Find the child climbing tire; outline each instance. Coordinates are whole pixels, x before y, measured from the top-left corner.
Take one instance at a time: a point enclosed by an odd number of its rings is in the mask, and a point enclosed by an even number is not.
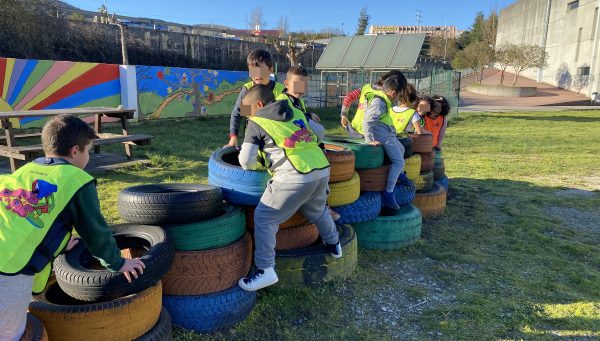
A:
[[[431,152],[427,153],[419,153],[421,157],[421,165],[420,172],[427,172],[433,170],[435,161],[435,156],[434,152]]]
[[[434,180],[434,176],[433,171],[427,171],[429,172],[424,172],[420,173],[419,177],[415,185],[417,193],[422,193],[430,191],[433,185]]]
[[[408,134],[413,140],[413,153],[430,153],[433,148],[433,137],[431,133],[425,133],[421,134]]]
[[[163,304],[171,316],[173,324],[187,330],[203,333],[212,333],[227,330],[246,319],[253,309],[256,303],[256,292],[244,291],[236,284],[235,286],[222,291],[204,295],[192,296],[181,296],[163,295]]]
[[[138,278],[129,283],[121,273],[111,271],[99,265],[98,261],[94,258],[83,242],[79,242],[72,250],[65,254],[61,254],[54,262],[56,280],[64,292],[77,300],[90,302],[111,300],[142,291],[149,287],[154,286],[169,269],[174,258],[174,247],[169,241],[167,235],[161,227],[131,224],[112,225],[113,233],[119,249],[143,249],[147,250],[141,258],[146,267],[143,274],[139,274]]]
[[[360,179],[359,174],[355,172],[353,176],[350,180],[342,182],[334,183],[330,184],[329,187],[330,192],[327,201],[329,206],[341,206],[350,204],[354,202],[359,199],[360,193]]]
[[[441,186],[437,184],[434,184],[433,188],[429,191],[425,193],[417,193],[414,202],[413,200],[413,205],[420,209],[422,214],[423,218],[429,218],[441,215],[444,211],[446,204],[447,193],[445,189]]]
[[[362,192],[358,200],[353,203],[346,205],[331,208],[339,214],[340,214],[340,219],[335,223],[342,224],[352,224],[354,223],[372,220],[379,216],[381,209],[381,194],[378,192]]]
[[[315,287],[325,282],[333,280],[348,278],[355,268],[357,263],[357,244],[355,230],[349,225],[343,225],[338,227],[343,256],[338,259],[333,258],[325,248],[320,240],[308,247],[304,248],[286,251],[279,251],[276,255],[276,270],[280,281],[275,286],[283,288]]]
[[[241,169],[238,159],[239,151],[234,147],[228,147],[216,151],[210,156],[208,167],[208,183],[221,188],[223,192],[223,197],[227,202],[238,205],[257,205],[271,177],[267,171],[254,171]]]
[[[413,154],[412,156],[406,159],[405,160],[405,165],[404,169],[408,178],[415,183],[416,182],[417,182],[419,177],[421,165],[421,156],[418,154]]]
[[[252,247],[252,239],[247,231],[244,236],[234,243],[221,248],[199,251],[176,251],[172,266],[162,279],[164,295],[201,295],[221,291],[234,285],[242,277],[247,275],[251,265]]]
[[[46,330],[44,326],[40,320],[36,317],[30,313],[28,313],[27,318],[25,330],[19,341],[49,341],[48,335]]]
[[[354,224],[357,236],[359,246],[367,249],[386,250],[397,250],[414,244],[419,238],[421,233],[422,221],[421,212],[414,205],[408,205],[397,211],[395,215],[389,216],[381,216],[372,221]]]
[[[373,145],[366,143],[361,139],[353,139],[341,136],[325,136],[325,143],[341,146],[349,149],[353,151],[355,156],[355,169],[367,169],[380,167],[384,161],[384,152],[383,147]]]
[[[370,169],[366,169],[356,170],[360,178],[360,188],[361,192],[380,192],[385,190],[387,183],[387,179],[388,175],[391,165],[387,164],[377,168]]]
[[[74,299],[63,292],[55,281],[51,281],[40,295],[35,295],[29,306],[29,312],[41,320],[47,331],[50,340],[78,341],[82,340],[89,341],[124,341],[133,340],[140,337],[150,330],[158,321],[162,306],[162,293],[160,281],[155,285],[141,292],[116,299],[109,302],[84,302]]]
[[[346,147],[332,144],[325,144],[325,155],[330,165],[330,175],[329,182],[331,183],[345,181],[351,179],[354,173],[355,165],[355,159],[354,152]]]

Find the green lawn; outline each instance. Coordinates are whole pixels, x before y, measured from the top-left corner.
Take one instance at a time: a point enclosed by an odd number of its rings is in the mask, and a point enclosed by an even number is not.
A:
[[[286,291],[273,287],[259,293],[257,306],[246,322],[226,333],[206,336],[175,330],[175,340],[390,340],[585,339],[600,338],[600,160],[600,112],[577,112],[493,113],[462,114],[451,123],[445,143],[444,155],[450,188],[447,212],[442,218],[426,221],[423,226],[422,240],[410,249],[397,252],[372,252],[360,250],[358,270],[350,280],[326,285],[320,289]],[[133,131],[155,135],[152,146],[137,149],[138,155],[144,153],[153,161],[151,165],[106,174],[98,177],[103,210],[111,223],[120,222],[116,207],[117,194],[120,189],[135,184],[157,182],[206,182],[208,158],[211,152],[227,141],[228,117],[218,117],[210,119],[146,122],[134,125]],[[321,112],[329,131],[339,133],[335,111]]]

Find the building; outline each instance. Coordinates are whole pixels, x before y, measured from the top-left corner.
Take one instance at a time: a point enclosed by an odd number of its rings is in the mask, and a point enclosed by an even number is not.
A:
[[[452,38],[458,38],[459,33],[455,26],[405,26],[383,25],[372,25],[369,30],[369,34],[379,35],[382,34],[411,34],[424,33],[428,36],[438,36]]]
[[[549,54],[548,68],[541,70],[527,70],[521,74],[526,77],[586,94],[591,97],[592,93],[600,91],[600,67],[598,58],[599,40],[598,10],[600,2],[591,0],[520,0],[501,10],[499,16],[496,46],[508,43],[523,45],[541,45]]]

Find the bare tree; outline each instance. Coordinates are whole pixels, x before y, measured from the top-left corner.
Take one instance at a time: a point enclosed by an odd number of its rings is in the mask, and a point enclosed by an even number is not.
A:
[[[496,65],[500,68],[501,72],[500,79],[500,85],[503,85],[505,74],[506,69],[510,66],[511,58],[516,52],[515,51],[519,48],[517,45],[510,43],[504,43],[496,49],[495,54],[495,61]]]
[[[469,44],[463,51],[458,51],[452,63],[453,68],[458,69],[464,69],[469,68],[475,71],[478,83],[481,84],[484,69],[493,62],[494,55],[494,51],[489,45],[480,41]]]
[[[456,54],[458,50],[457,45],[457,40],[454,38],[447,38],[443,36],[432,36],[429,40],[429,56],[436,58],[452,59]]]
[[[548,53],[541,47],[537,45],[520,45],[510,51],[512,52],[508,55],[509,61],[509,65],[513,68],[515,75],[512,86],[515,86],[521,73],[522,72],[528,69],[535,68],[543,68],[547,67]]]
[[[287,17],[282,15],[279,20],[278,23],[277,30],[280,31],[280,36],[285,36],[289,33],[290,25],[289,21]]]
[[[251,29],[259,28],[263,28],[267,26],[267,22],[265,21],[264,20],[262,7],[258,6],[253,9],[250,15],[248,23],[248,28]]]
[[[287,40],[282,40],[278,38],[270,43],[277,51],[279,53],[286,56],[290,62],[291,66],[299,65],[298,61],[299,57],[310,49],[313,45],[314,39],[303,43],[300,43],[292,39],[292,35],[289,35]]]

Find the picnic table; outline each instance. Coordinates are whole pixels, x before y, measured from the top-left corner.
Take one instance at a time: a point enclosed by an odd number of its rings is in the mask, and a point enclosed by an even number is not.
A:
[[[17,145],[15,140],[25,138],[41,138],[41,130],[23,133],[16,133],[17,131],[12,124],[11,119],[26,117],[50,117],[62,114],[70,114],[78,116],[95,116],[94,123],[94,128],[99,138],[93,140],[94,153],[100,153],[100,146],[106,144],[123,143],[125,148],[125,153],[128,159],[132,157],[132,145],[149,145],[153,136],[142,134],[130,134],[127,120],[133,118],[135,110],[103,107],[91,108],[56,109],[48,110],[34,110],[3,112],[0,111],[0,121],[4,130],[4,136],[0,137],[0,156],[9,158],[12,173],[25,162],[32,160],[40,155],[43,151],[41,143],[32,145]],[[120,119],[123,134],[102,133],[102,117],[105,116]]]

